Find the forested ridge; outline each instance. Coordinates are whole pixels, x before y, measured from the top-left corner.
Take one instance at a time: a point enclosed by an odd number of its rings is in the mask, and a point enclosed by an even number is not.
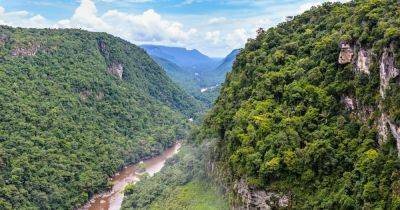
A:
[[[93,194],[104,190],[109,186],[108,177],[115,173],[125,165],[158,153],[178,139],[183,138],[190,126],[186,119],[196,115],[199,107],[197,102],[174,84],[165,73],[142,49],[123,40],[104,33],[94,33],[78,30],[23,29],[0,26],[0,201],[0,209],[72,209],[86,202]]]
[[[212,158],[219,169],[214,176],[226,184],[231,205],[240,206],[304,209],[400,209],[400,167],[399,152],[395,145],[400,141],[398,133],[400,97],[399,93],[400,41],[400,2],[392,0],[356,0],[345,4],[337,3],[326,3],[267,30],[259,29],[257,38],[249,40],[237,57],[232,72],[228,74],[216,103],[206,118],[197,137],[199,140],[217,136],[217,146]]]

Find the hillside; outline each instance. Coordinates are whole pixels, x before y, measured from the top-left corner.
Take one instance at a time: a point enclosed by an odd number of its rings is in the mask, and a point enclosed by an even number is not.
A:
[[[267,30],[259,30],[257,38],[249,41],[237,57],[233,70],[229,73],[214,107],[204,122],[199,139],[218,138],[213,154],[210,169],[216,179],[225,184],[232,206],[267,209],[289,208],[296,209],[400,209],[400,120],[398,111],[400,106],[399,78],[400,72],[400,5],[398,1],[383,0],[379,1],[354,1],[346,4],[326,3],[322,7],[313,8],[289,21]]]
[[[94,33],[78,30],[46,30],[13,28],[0,26],[0,108],[0,195],[0,209],[71,209],[87,201],[93,194],[104,190],[110,185],[107,178],[129,163],[157,154],[176,140],[184,137],[189,126],[186,119],[196,114],[199,106],[193,99],[171,81],[160,67],[140,48],[120,39],[104,33]]]

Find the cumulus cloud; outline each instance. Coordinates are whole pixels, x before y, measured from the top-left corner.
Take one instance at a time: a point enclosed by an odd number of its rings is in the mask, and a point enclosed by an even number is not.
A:
[[[229,50],[235,49],[243,47],[246,42],[248,38],[253,37],[255,36],[255,32],[249,31],[243,28],[237,28],[232,31],[228,32],[214,31],[212,31],[206,32],[204,40],[210,45],[214,45],[217,49],[218,48]]]
[[[232,49],[235,48],[239,48],[243,46],[247,40],[252,35],[251,32],[249,32],[242,28],[238,29],[235,29],[232,33],[228,34],[226,38],[226,42]]]
[[[218,44],[219,43],[221,39],[221,35],[220,31],[208,31],[210,32],[206,32],[206,34],[205,39],[211,41],[215,44]]]
[[[6,12],[4,8],[0,6],[0,24],[4,25],[8,25],[20,27],[48,27],[49,25],[48,21],[43,17],[40,15],[33,15],[26,11],[8,12]]]
[[[114,10],[109,10],[103,14],[99,14],[96,6],[93,0],[81,0],[72,17],[55,22],[52,22],[40,15],[35,15],[26,11],[10,12],[6,12],[4,8],[0,6],[0,24],[21,27],[50,28],[79,28],[91,31],[106,32],[121,37],[134,43],[142,43],[155,42],[168,44],[179,43],[184,43],[198,31],[195,29],[187,29],[186,31],[181,23],[164,19],[160,14],[151,9],[139,14],[130,14]],[[136,2],[147,1],[149,0],[126,0],[124,1]],[[117,1],[115,0],[105,0],[108,1]]]
[[[0,5],[0,24],[22,27],[49,28],[79,28],[93,31],[106,32],[125,39],[136,44],[142,44],[146,43],[179,46],[199,49],[213,56],[222,56],[235,48],[243,47],[248,38],[254,38],[259,27],[268,28],[275,25],[283,20],[286,15],[296,15],[314,6],[319,5],[329,0],[307,0],[305,5],[299,2],[293,5],[287,5],[287,3],[281,3],[268,7],[270,1],[250,1],[246,0],[228,1],[222,1],[226,4],[250,4],[248,3],[256,4],[261,8],[267,8],[262,12],[236,16],[226,12],[214,13],[214,17],[207,15],[172,15],[167,18],[161,15],[152,9],[146,10],[140,13],[129,13],[118,10],[110,10],[100,13],[97,8],[95,2],[102,2],[103,6],[107,3],[134,3],[157,2],[153,0],[75,0],[81,2],[70,17],[62,20],[48,20],[42,16],[25,11],[10,12],[5,10]],[[187,6],[191,4],[205,2],[213,2],[209,0],[180,0],[180,6]],[[333,1],[347,2],[350,0],[334,0]],[[196,27],[202,30],[195,30]]]
[[[59,21],[55,26],[61,28],[81,28],[92,31],[98,31],[107,32],[133,42],[165,42],[170,43],[181,42],[185,42],[192,34],[197,33],[195,29],[184,30],[183,25],[178,22],[170,21],[163,19],[163,17],[151,9],[137,15],[121,12],[117,10],[110,10],[101,15],[98,12],[96,6],[92,0],[82,0],[80,6],[75,11],[75,12],[71,18]]]

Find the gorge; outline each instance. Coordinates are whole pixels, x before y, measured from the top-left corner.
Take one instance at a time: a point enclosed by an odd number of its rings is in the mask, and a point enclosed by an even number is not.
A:
[[[76,29],[32,29],[0,26],[0,209],[132,209],[143,210],[208,209],[212,210],[245,209],[400,209],[400,2],[393,0],[352,0],[354,1],[327,2],[290,17],[272,27],[258,29],[255,37],[247,39],[245,46],[241,49],[231,46],[229,55],[223,58],[209,57],[198,50],[149,44],[136,45],[110,34]],[[203,38],[211,45],[223,41],[224,37],[214,37],[221,32],[214,31]],[[220,18],[201,23],[207,26],[228,20]],[[99,21],[112,14],[124,15],[115,10],[93,20]],[[179,31],[181,26],[163,21],[164,25]],[[131,25],[138,24],[140,17],[130,17]],[[169,10],[181,10],[187,4],[179,4]],[[210,3],[210,1],[191,1],[190,4]],[[225,41],[238,40],[226,35]],[[154,38],[154,43],[165,34],[160,34]],[[224,1],[225,8],[232,2]],[[3,13],[0,7],[0,24]],[[257,6],[266,2],[257,1]]]

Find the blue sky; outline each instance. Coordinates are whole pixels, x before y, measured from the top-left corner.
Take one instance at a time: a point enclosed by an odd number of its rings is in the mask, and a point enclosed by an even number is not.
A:
[[[318,5],[328,0],[0,0],[0,24],[23,27],[46,28],[81,28],[86,30],[107,32],[127,40],[135,44],[158,44],[185,47],[191,49],[197,49],[210,56],[217,57],[223,57],[233,49],[243,47],[247,39],[255,36],[256,29],[260,27],[267,28],[274,26],[278,23],[284,21],[285,16],[298,14],[308,9],[312,6]],[[348,0],[334,0],[345,2]]]

